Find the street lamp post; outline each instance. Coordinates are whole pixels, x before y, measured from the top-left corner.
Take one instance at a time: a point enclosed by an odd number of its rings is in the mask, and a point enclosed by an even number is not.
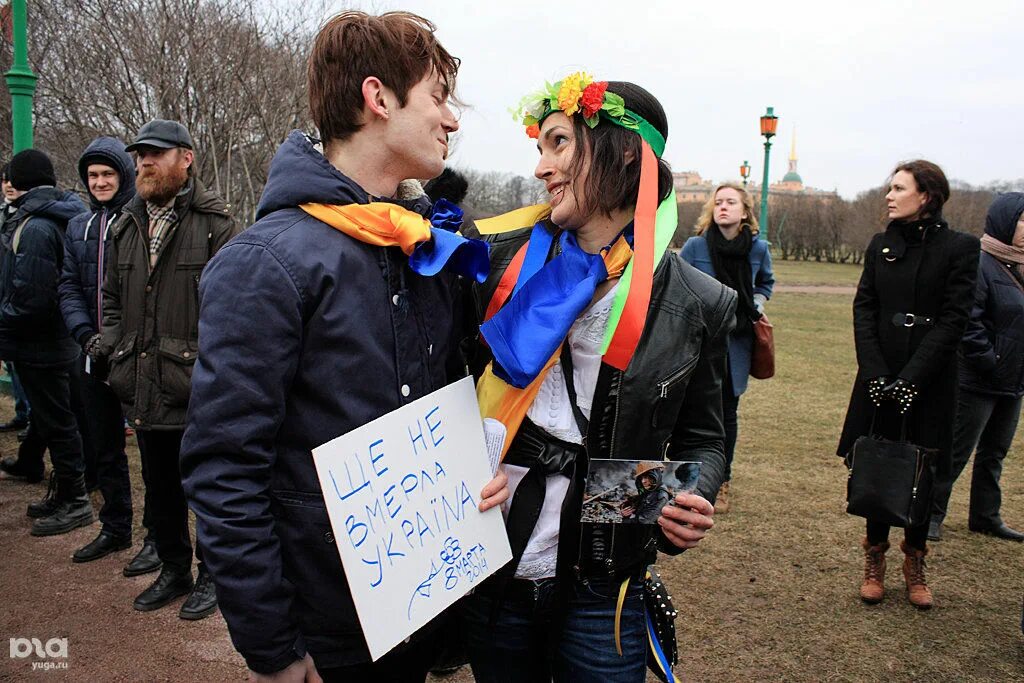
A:
[[[767,107],[766,114],[760,117],[760,132],[765,138],[764,149],[765,147],[763,178],[761,193],[761,207],[759,221],[762,238],[767,242],[769,241],[768,202],[769,174],[770,140],[776,133],[778,119],[773,112],[773,107]]]
[[[743,186],[747,187],[748,183],[748,179],[751,172],[751,168],[748,161],[746,159],[740,167],[740,174],[743,180]]]
[[[33,143],[32,115],[33,105],[33,96],[36,86],[37,76],[31,71],[28,61],[27,22],[26,0],[12,0],[10,7],[13,26],[13,61],[11,69],[4,74],[12,99],[13,152],[15,153],[32,147]]]
[[[31,70],[28,63],[27,32],[27,15],[26,0],[12,0],[7,9],[11,13],[7,16],[12,22],[13,60],[11,69],[4,74],[11,95],[12,107],[12,132],[13,154],[33,146],[32,116],[32,103],[37,77]],[[5,374],[0,380],[0,393],[11,394],[11,379]]]

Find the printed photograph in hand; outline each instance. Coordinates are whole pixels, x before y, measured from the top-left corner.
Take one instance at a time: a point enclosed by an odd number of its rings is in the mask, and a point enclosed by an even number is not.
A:
[[[700,462],[683,462],[644,460],[595,459],[591,461],[583,502],[581,522],[593,523],[656,524],[663,508],[671,502],[677,493],[693,491],[697,484],[700,468]]]

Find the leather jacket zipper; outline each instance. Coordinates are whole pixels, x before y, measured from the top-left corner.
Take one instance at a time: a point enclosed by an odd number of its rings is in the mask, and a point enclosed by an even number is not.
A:
[[[685,376],[687,372],[689,372],[699,359],[699,356],[695,356],[683,364],[685,365],[664,380],[657,384],[660,398],[666,398],[671,387]]]

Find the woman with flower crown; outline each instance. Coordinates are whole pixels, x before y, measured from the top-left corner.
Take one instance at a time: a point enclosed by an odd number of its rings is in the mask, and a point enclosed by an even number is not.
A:
[[[722,482],[724,433],[721,396],[727,337],[735,318],[735,294],[665,250],[677,224],[670,167],[661,159],[667,135],[667,117],[658,100],[634,83],[597,81],[578,72],[524,99],[515,113],[541,154],[534,174],[546,184],[551,202],[476,223],[483,237],[491,243],[491,276],[472,291],[481,327],[474,358],[481,411],[490,434],[505,434],[501,456],[514,496],[504,509],[513,560],[465,601],[463,609],[473,672],[478,681],[644,681],[649,637],[643,598],[644,577],[659,551],[673,556],[696,545],[712,525],[714,496]],[[581,524],[582,493],[591,459],[701,461],[697,491],[677,494],[653,526]],[[671,662],[662,658],[660,675],[671,680]]]

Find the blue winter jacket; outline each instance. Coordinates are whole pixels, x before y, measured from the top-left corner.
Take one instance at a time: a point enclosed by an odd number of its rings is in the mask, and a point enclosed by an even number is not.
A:
[[[308,650],[320,668],[370,661],[334,538],[311,454],[312,449],[446,385],[453,374],[453,282],[449,276],[421,277],[408,268],[408,258],[397,248],[374,247],[351,238],[297,208],[302,203],[363,204],[372,201],[358,185],[335,169],[301,132],[293,131],[273,158],[255,224],[231,240],[209,263],[200,282],[199,353],[194,372],[181,460],[184,487],[197,519],[197,532],[234,645],[253,671],[268,673],[282,669]],[[414,204],[425,213],[428,201]]]
[[[104,264],[110,254],[111,227],[123,207],[135,193],[135,170],[133,161],[120,140],[109,137],[99,137],[86,148],[79,161],[79,172],[84,186],[88,188],[87,168],[90,163],[102,163],[115,169],[120,177],[118,192],[104,205],[91,196],[91,209],[75,217],[69,222],[64,241],[64,262],[59,288],[61,313],[72,338],[80,345],[98,332],[98,292],[102,287],[99,271],[99,246],[102,240]]]
[[[57,365],[72,361],[79,356],[79,347],[70,337],[61,315],[58,299],[58,284],[64,256],[63,240],[68,220],[86,209],[80,199],[73,193],[49,186],[33,188],[14,201],[15,212],[4,221],[0,236],[0,357],[7,361],[38,365]],[[15,237],[19,227],[23,225],[15,249]]]
[[[1024,395],[1024,283],[1017,281],[1011,271],[1017,265],[1004,263],[992,255],[982,252],[980,259],[974,306],[960,349],[959,376],[961,388],[978,393],[1006,396],[1016,398]],[[1005,244],[1011,244],[1016,225],[1024,210],[1024,193],[1014,192],[999,195],[990,206],[986,219],[985,233]]]
[[[753,344],[753,337],[731,334],[728,346],[728,360],[734,395],[738,397],[744,393],[747,387],[750,370]],[[751,268],[754,294],[762,294],[767,300],[771,297],[775,281],[772,269],[772,261],[767,243],[754,236],[749,257]],[[710,276],[716,277],[707,242],[703,236],[693,236],[688,239],[681,250],[681,257],[689,263]]]

